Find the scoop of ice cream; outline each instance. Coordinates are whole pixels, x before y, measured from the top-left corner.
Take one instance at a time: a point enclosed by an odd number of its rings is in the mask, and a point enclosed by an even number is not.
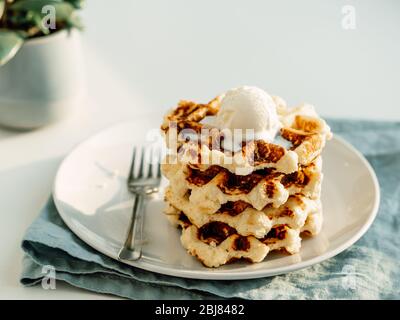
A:
[[[272,142],[281,126],[277,113],[276,105],[272,97],[263,90],[256,87],[244,86],[227,91],[221,102],[220,109],[213,124],[220,129],[229,129],[235,137],[237,134],[232,132],[236,129],[241,129],[242,140],[250,140],[255,138],[262,139]]]

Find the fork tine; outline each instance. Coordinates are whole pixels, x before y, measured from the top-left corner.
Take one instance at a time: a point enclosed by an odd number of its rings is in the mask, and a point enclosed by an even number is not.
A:
[[[141,156],[139,169],[138,178],[142,178],[144,174],[144,170],[145,154],[145,149],[143,146],[141,149]]]
[[[128,178],[131,179],[134,177],[135,157],[136,159],[136,147],[134,147],[133,150],[131,162]]]

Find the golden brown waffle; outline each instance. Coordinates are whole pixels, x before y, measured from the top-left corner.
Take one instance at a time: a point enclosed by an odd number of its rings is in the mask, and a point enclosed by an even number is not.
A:
[[[281,137],[287,141],[290,147],[286,148],[280,145],[260,140],[253,141],[243,144],[241,151],[235,152],[225,151],[220,142],[224,137],[223,132],[202,122],[207,116],[217,115],[219,109],[221,97],[218,97],[207,104],[199,104],[189,101],[181,101],[176,108],[170,111],[165,117],[161,128],[164,133],[168,147],[175,148],[179,151],[177,161],[195,164],[203,171],[211,165],[217,165],[222,166],[236,174],[241,174],[240,168],[248,168],[252,170],[257,170],[265,168],[271,168],[283,173],[290,173],[297,170],[298,165],[308,165],[320,155],[327,140],[332,136],[329,126],[317,115],[312,107],[307,105],[292,109],[288,109],[285,105],[279,105],[278,112],[282,124]],[[208,139],[187,143],[187,137],[179,136],[185,128],[200,134],[202,129],[211,129],[212,134]]]
[[[311,106],[304,105],[290,110],[280,97],[273,97],[282,126],[279,137],[272,143],[260,140],[242,142],[233,152],[222,147],[229,137],[225,132],[206,123],[209,118],[218,114],[222,95],[206,104],[199,104],[189,101],[181,101],[176,108],[167,113],[161,127],[170,151],[162,165],[162,171],[170,183],[165,195],[167,205],[165,212],[169,220],[182,228],[181,242],[190,254],[197,257],[207,267],[216,267],[240,259],[244,259],[254,262],[261,262],[271,250],[282,250],[292,254],[299,252],[301,244],[301,233],[315,235],[320,231],[322,222],[322,212],[320,198],[322,175],[322,163],[321,154],[326,142],[332,136],[329,126],[319,117]],[[207,129],[206,136],[201,135]]]
[[[253,208],[248,204],[241,201],[233,202],[229,202],[223,205],[217,212],[212,214],[206,213],[197,206],[192,204],[187,197],[179,197],[175,195],[170,187],[168,187],[165,194],[165,198],[168,205],[174,208],[167,207],[165,214],[176,215],[178,211],[184,213],[191,223],[199,228],[208,223],[213,222],[221,222],[226,224],[235,229],[239,235],[247,236],[251,235],[257,238],[262,238],[275,226],[284,224],[293,229],[301,229],[305,224],[306,218],[317,212],[321,211],[321,204],[319,199],[315,200],[310,199],[298,194],[291,196],[285,204],[278,208],[267,207],[260,211]]]
[[[320,194],[322,178],[321,168],[322,164],[322,160],[318,157],[314,162],[305,167],[301,167],[298,171],[290,174],[282,174],[269,170],[265,170],[254,172],[246,176],[238,176],[223,168],[218,166],[210,166],[207,170],[203,171],[196,169],[184,164],[163,164],[162,169],[163,173],[170,182],[173,187],[173,192],[179,197],[188,196],[190,201],[194,206],[198,206],[203,212],[212,213],[218,211],[222,204],[229,202],[242,201],[247,203],[257,210],[262,210],[265,206],[270,205],[276,208],[280,206],[286,202],[289,196],[300,193],[307,197],[314,199],[319,198]]]
[[[282,224],[272,227],[268,233],[262,238],[257,238],[253,236],[243,236],[238,233],[236,229],[223,222],[217,221],[213,221],[206,224],[199,228],[191,223],[188,217],[178,210],[171,206],[169,210],[169,219],[182,228],[181,242],[188,253],[194,256],[202,262],[206,267],[216,267],[242,259],[246,260],[253,263],[263,261],[268,253],[275,250],[284,251],[290,254],[294,254],[299,252],[301,245],[301,232],[306,232],[313,235],[317,234],[320,230],[322,216],[320,211],[309,214],[313,218],[314,224],[309,230],[307,224],[300,229],[292,229],[288,225]]]

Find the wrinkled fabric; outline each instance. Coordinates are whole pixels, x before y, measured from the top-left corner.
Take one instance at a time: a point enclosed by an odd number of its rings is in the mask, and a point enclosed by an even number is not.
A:
[[[71,232],[61,219],[51,199],[27,231],[22,242],[22,247],[25,252],[21,282],[25,287],[41,284],[48,271],[47,265],[54,267],[57,280],[64,281],[74,286],[100,293],[104,293],[132,299],[211,299],[218,298],[269,299],[400,299],[400,127],[400,123],[384,122],[336,120],[328,121],[335,134],[344,138],[364,154],[374,168],[379,180],[381,191],[381,205],[376,219],[366,234],[354,245],[335,257],[305,269],[273,277],[249,280],[221,281],[192,280],[158,274],[131,267],[102,255],[84,243]]]

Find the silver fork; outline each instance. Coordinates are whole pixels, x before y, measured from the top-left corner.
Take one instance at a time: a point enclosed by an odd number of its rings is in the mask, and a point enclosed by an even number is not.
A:
[[[126,238],[123,246],[118,253],[118,259],[123,260],[134,261],[140,259],[142,252],[144,214],[146,197],[157,192],[161,181],[161,173],[160,166],[161,152],[158,150],[157,159],[157,164],[152,164],[153,160],[154,150],[152,149],[148,152],[146,152],[146,148],[142,148],[139,167],[137,175],[135,172],[137,167],[136,164],[137,147],[134,148],[127,184],[129,191],[135,195],[133,210]],[[148,153],[150,154],[150,161],[146,166],[145,162],[145,158]]]

